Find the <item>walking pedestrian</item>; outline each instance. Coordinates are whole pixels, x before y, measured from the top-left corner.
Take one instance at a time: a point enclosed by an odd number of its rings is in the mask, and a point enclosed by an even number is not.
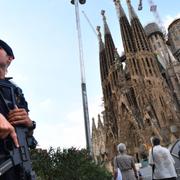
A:
[[[138,177],[137,171],[135,167],[135,165],[134,158],[126,153],[126,148],[125,144],[121,143],[117,146],[118,154],[115,158],[114,156],[114,167],[115,177],[118,171],[119,168],[120,171],[122,176],[122,180],[136,180]]]
[[[167,148],[161,146],[160,144],[160,140],[158,137],[154,137],[152,138],[151,139],[152,147],[149,153],[149,164],[153,167],[152,170],[153,174],[152,175],[154,180],[176,180],[177,175],[175,170],[174,163],[175,163],[174,160],[171,155],[170,152]]]

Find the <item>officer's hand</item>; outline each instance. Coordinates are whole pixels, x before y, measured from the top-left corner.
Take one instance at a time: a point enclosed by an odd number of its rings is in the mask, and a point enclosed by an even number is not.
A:
[[[0,116],[0,139],[2,139],[6,138],[9,134],[13,140],[14,143],[16,147],[19,147],[19,145],[16,133],[14,128],[6,119],[1,113]]]
[[[15,109],[11,110],[10,111],[8,115],[8,121],[13,125],[23,125],[27,127],[28,127],[32,126],[32,122],[28,115],[28,114],[24,108],[19,108],[15,107]]]

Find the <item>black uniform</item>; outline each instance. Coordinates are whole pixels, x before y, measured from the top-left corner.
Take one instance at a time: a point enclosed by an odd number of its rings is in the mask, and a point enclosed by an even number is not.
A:
[[[2,86],[0,86],[0,113],[4,115],[6,118],[7,114],[7,108],[12,109],[14,108],[12,103],[12,99],[10,90],[7,89]],[[24,108],[28,113],[28,105],[25,99],[21,89],[15,85],[11,82],[10,83],[9,79],[3,79],[5,80],[0,80],[3,84],[4,83],[8,84],[12,86],[14,91],[16,104],[18,108]],[[7,171],[6,173],[1,176],[0,175],[0,180],[21,180],[21,168],[18,166],[16,166]],[[4,141],[2,140],[0,140],[0,164],[6,160],[7,159],[6,150],[2,147],[4,147]],[[2,95],[6,103],[7,107],[5,107],[5,105],[3,101],[2,97]]]

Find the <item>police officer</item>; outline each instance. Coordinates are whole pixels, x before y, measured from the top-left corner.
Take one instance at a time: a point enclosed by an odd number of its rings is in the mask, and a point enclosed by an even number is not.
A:
[[[19,147],[19,143],[17,137],[14,126],[18,125],[22,125],[27,127],[32,131],[35,127],[35,122],[31,120],[28,114],[28,106],[23,94],[20,88],[14,85],[13,84],[13,89],[14,89],[18,100],[17,105],[11,110],[9,112],[6,117],[4,114],[1,107],[0,108],[0,157],[1,159],[1,154],[3,154],[2,140],[9,136],[11,137],[16,147]],[[11,48],[7,43],[2,40],[0,40],[0,80],[10,84],[12,84],[9,80],[9,78],[5,78],[6,74],[8,68],[12,62],[15,58],[13,52]],[[17,167],[14,167],[8,171],[2,176],[0,176],[0,180],[20,180],[20,176],[19,173],[20,173]],[[6,97],[7,95],[6,91],[4,91],[4,96]],[[1,105],[3,103],[0,103],[0,107]]]

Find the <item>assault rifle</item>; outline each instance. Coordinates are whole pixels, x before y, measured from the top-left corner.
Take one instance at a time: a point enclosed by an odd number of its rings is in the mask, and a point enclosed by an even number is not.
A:
[[[32,169],[32,164],[31,162],[29,148],[35,148],[37,144],[37,142],[32,135],[30,137],[28,134],[29,131],[27,127],[21,126],[15,126],[15,129],[17,136],[19,144],[19,147],[17,148],[10,137],[5,138],[7,139],[2,140],[0,140],[4,142],[2,144],[5,154],[2,154],[6,157],[4,162],[0,164],[0,176],[7,172],[11,167],[18,166],[20,167],[21,180],[36,180],[36,176],[34,171]],[[5,99],[1,90],[4,89],[10,96],[11,101],[8,99],[12,105],[12,109],[15,108],[16,104],[15,96],[14,91],[13,85],[3,80],[0,80],[0,109],[2,114],[7,118],[8,113],[11,108],[9,108],[8,104],[7,99]]]

